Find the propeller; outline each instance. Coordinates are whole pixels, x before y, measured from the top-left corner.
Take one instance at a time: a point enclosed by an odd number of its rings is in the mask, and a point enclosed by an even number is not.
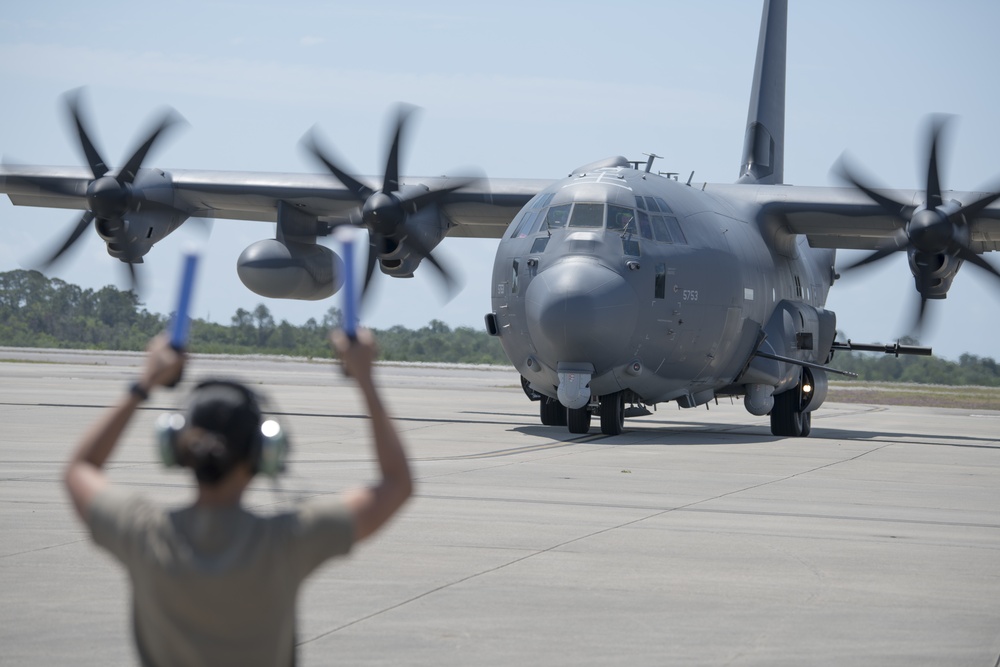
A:
[[[134,264],[142,259],[129,240],[124,216],[137,209],[142,199],[132,186],[145,159],[152,148],[170,128],[182,121],[181,116],[171,109],[166,110],[154,124],[118,171],[111,170],[92,140],[81,107],[81,88],[66,93],[64,99],[67,113],[78,138],[84,157],[93,177],[87,184],[86,195],[88,208],[56,251],[41,263],[41,268],[48,268],[76,243],[87,227],[94,223],[106,237],[113,237],[108,247],[118,252],[128,267],[132,290],[137,287],[137,278]],[[79,192],[68,184],[55,184],[48,180],[23,177],[25,181],[32,183],[42,190],[56,195],[79,196]]]
[[[970,248],[970,233],[967,221],[977,215],[1000,197],[1000,191],[990,193],[963,206],[955,201],[943,201],[938,156],[942,135],[948,121],[948,116],[936,115],[930,121],[928,161],[924,204],[919,206],[897,201],[876,191],[864,182],[841,161],[839,165],[838,175],[865,194],[888,214],[902,221],[905,225],[898,229],[889,243],[841,270],[848,271],[877,262],[899,251],[913,251],[913,263],[916,268],[915,282],[920,298],[914,329],[919,331],[925,318],[928,295],[933,286],[933,273],[941,267],[941,257],[945,255],[967,261],[1000,279],[1000,272]]]
[[[381,188],[376,190],[359,181],[336,163],[329,153],[320,146],[315,127],[305,134],[301,142],[302,147],[335,176],[361,205],[350,216],[350,224],[366,228],[369,233],[369,244],[362,295],[366,294],[372,278],[378,255],[390,252],[400,245],[431,263],[443,280],[450,295],[458,284],[451,272],[433,256],[426,244],[415,235],[406,233],[405,224],[410,216],[428,207],[443,202],[449,194],[474,182],[475,178],[461,178],[444,187],[433,189],[408,188],[404,190],[400,187],[399,158],[402,139],[407,121],[415,108],[408,105],[400,105],[386,162]]]

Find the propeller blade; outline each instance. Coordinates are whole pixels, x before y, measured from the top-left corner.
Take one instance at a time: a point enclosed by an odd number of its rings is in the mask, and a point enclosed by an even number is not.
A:
[[[407,120],[416,108],[409,105],[399,104],[398,111],[393,141],[391,143],[384,174],[382,192],[395,192],[399,190],[399,154],[402,134]]]
[[[983,197],[971,203],[960,208],[961,209],[951,217],[965,216],[970,218],[974,218],[993,202],[1000,198],[1000,192],[994,192]]]
[[[928,165],[927,184],[925,192],[927,197],[927,208],[936,208],[943,203],[938,166],[938,149],[942,133],[947,123],[947,117],[939,115],[931,119],[930,149],[928,159]]]
[[[135,257],[132,245],[128,238],[127,228],[123,220],[123,224],[117,226],[114,233],[115,238],[115,242],[121,246],[123,250],[123,259],[128,268],[130,283],[130,289],[135,292],[138,292],[138,280],[134,261]]]
[[[905,229],[898,229],[894,234],[892,244],[887,244],[861,259],[845,267],[842,271],[849,271],[865,265],[871,264],[891,255],[896,252],[904,250],[908,247],[909,241]]]
[[[214,226],[215,218],[202,216],[193,216],[188,218],[187,223],[200,232],[206,241],[210,239]]]
[[[324,152],[317,141],[315,127],[305,134],[300,142],[303,148],[321,162],[355,197],[359,202],[364,203],[373,194],[374,190],[355,179],[333,162]]]
[[[121,183],[131,184],[134,180],[149,151],[163,133],[181,122],[182,118],[173,109],[168,109],[147,138],[135,151],[118,173],[117,180]]]
[[[958,257],[973,264],[999,278],[1000,278],[1000,273],[997,269],[978,254],[967,247],[963,246],[958,250]]]
[[[850,171],[842,161],[840,161],[838,175],[843,179],[867,195],[873,201],[883,208],[887,213],[907,223],[909,219],[905,212],[909,205],[894,200],[876,192],[870,187],[866,185]]]
[[[919,277],[917,277],[918,295],[920,300],[916,317],[911,329],[911,335],[917,337],[922,330],[927,312],[927,291],[929,288],[929,277],[926,272],[921,271]]]
[[[375,244],[376,240],[373,235],[370,239],[368,246],[368,252],[366,260],[365,281],[362,290],[361,300],[364,300],[368,292],[372,279],[377,260]]]
[[[437,260],[426,246],[417,237],[409,236],[403,240],[403,245],[415,252],[423,258],[427,260],[436,268],[446,284],[449,294],[449,298],[453,294],[457,286],[457,282],[448,270]]]
[[[82,90],[78,88],[67,93],[64,98],[72,121],[75,127],[86,160],[95,179],[102,178],[109,170],[108,166],[93,144],[86,129],[80,105],[80,98]]]
[[[926,307],[928,299],[923,293],[919,294],[920,301],[919,308],[916,320],[912,328],[912,333],[914,337],[918,337],[918,334],[922,331],[925,317],[927,312]]]
[[[80,237],[85,230],[94,221],[94,214],[90,211],[86,211],[81,218],[60,248],[48,259],[41,264],[41,268],[45,269],[49,267],[65,253]]]
[[[851,264],[843,268],[843,271],[849,271],[878,261],[902,249],[900,248],[887,248],[878,250]]]
[[[476,182],[481,179],[475,178],[464,178],[448,186],[434,190],[426,191],[401,200],[401,204],[409,213],[414,213],[431,204],[436,203],[446,198],[446,196],[453,192],[466,187]]]

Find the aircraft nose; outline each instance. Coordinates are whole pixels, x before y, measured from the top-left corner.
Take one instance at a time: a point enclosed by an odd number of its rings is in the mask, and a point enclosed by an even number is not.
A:
[[[591,362],[599,373],[616,364],[625,356],[638,318],[638,298],[633,288],[620,274],[603,265],[589,259],[569,259],[552,266],[534,276],[525,293],[526,325],[533,344],[542,361],[554,366],[560,362]]]

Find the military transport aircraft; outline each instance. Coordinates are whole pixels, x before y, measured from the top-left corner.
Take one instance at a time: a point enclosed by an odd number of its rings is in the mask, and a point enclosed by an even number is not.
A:
[[[276,222],[275,235],[247,246],[238,260],[238,275],[248,288],[265,297],[309,300],[330,297],[341,285],[342,262],[316,239],[345,224],[366,228],[370,237],[365,286],[377,267],[388,276],[410,277],[424,260],[449,281],[450,273],[430,253],[446,236],[500,238],[491,280],[492,306],[485,323],[521,375],[524,392],[539,404],[541,422],[587,433],[595,415],[604,434],[621,434],[625,417],[670,400],[687,409],[723,396],[742,396],[751,415],[768,415],[775,436],[808,436],[812,412],[824,402],[836,349],[870,349],[893,353],[930,353],[925,347],[859,345],[836,340],[836,316],[823,305],[838,274],[834,256],[837,248],[867,250],[871,253],[843,271],[905,252],[920,301],[915,324],[922,322],[927,300],[943,298],[965,261],[999,278],[1000,273],[980,255],[1000,248],[1000,193],[945,191],[937,173],[942,120],[931,124],[925,188],[920,191],[875,189],[842,164],[841,172],[849,187],[793,187],[783,184],[787,0],[765,0],[740,172],[734,184],[697,183],[653,170],[656,155],[640,161],[615,156],[582,166],[560,180],[405,178],[399,172],[399,148],[409,110],[401,109],[382,177],[353,177],[310,131],[302,144],[328,173],[313,175],[164,170],[143,166],[149,150],[176,121],[168,113],[117,170],[107,163],[91,140],[76,93],[66,96],[87,167],[4,166],[0,171],[0,189],[17,205],[83,209],[71,232],[50,258],[54,262],[92,226],[113,256],[132,267],[158,242],[193,217]]]

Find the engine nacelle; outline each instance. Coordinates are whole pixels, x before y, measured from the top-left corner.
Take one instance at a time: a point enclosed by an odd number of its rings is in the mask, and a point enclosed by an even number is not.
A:
[[[941,299],[945,298],[962,263],[960,259],[946,253],[926,253],[911,249],[907,252],[910,270],[914,277],[918,293],[920,289],[922,272],[925,277],[925,296],[929,299]]]
[[[406,238],[413,238],[429,251],[435,248],[447,234],[448,224],[437,205],[431,205],[408,216],[399,236],[402,242],[395,238],[385,238],[386,245],[378,255],[381,272],[394,277],[411,277],[423,258],[406,243]]]
[[[320,300],[330,297],[342,286],[344,267],[342,259],[330,249],[318,244],[268,239],[253,243],[242,252],[237,262],[237,272],[244,286],[263,297],[308,300]]]
[[[124,235],[127,240],[132,262],[140,262],[153,246],[178,227],[187,219],[187,215],[176,210],[159,208],[147,210],[128,212],[123,219],[98,219],[95,224],[96,232],[106,244],[109,255],[123,261],[128,261],[125,248],[119,237],[124,226]]]

